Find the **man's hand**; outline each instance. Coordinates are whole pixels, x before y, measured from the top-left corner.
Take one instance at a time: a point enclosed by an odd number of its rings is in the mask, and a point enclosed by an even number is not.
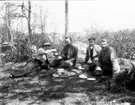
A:
[[[89,69],[89,65],[85,64],[83,66],[81,66],[87,70]]]
[[[119,75],[114,73],[111,79],[111,83],[115,84],[116,82],[116,80],[118,76]]]
[[[67,63],[71,66],[73,66],[73,64],[70,60],[66,60],[65,63]]]
[[[116,79],[118,75],[119,74],[114,73],[112,77],[112,79]]]
[[[69,63],[71,61],[67,60],[66,59],[65,63]]]
[[[63,57],[62,56],[58,56],[57,59],[63,59]]]
[[[102,71],[102,69],[98,66],[94,69],[97,70]]]
[[[98,57],[95,57],[94,60],[94,62],[98,62],[99,58],[98,60]]]

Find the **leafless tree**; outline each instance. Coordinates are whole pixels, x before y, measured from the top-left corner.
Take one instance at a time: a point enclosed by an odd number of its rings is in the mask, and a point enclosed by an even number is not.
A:
[[[1,9],[5,12],[4,13],[1,18],[3,21],[3,26],[1,27],[5,28],[6,32],[5,34],[4,32],[4,41],[8,41],[9,42],[13,45],[13,35],[11,31],[11,24],[13,20],[13,18],[14,20],[16,16],[14,15],[16,15],[15,11],[17,10],[17,7],[15,6],[16,5],[11,3],[5,2],[2,7]]]
[[[32,1],[28,0],[28,5],[27,7],[24,3],[24,1],[21,6],[23,15],[21,16],[24,17],[27,19],[28,30],[30,41],[32,40],[32,35],[31,22],[31,11],[32,13],[31,6],[31,2]]]
[[[68,0],[65,0],[65,38],[68,34]]]
[[[41,33],[42,35],[45,34],[46,24],[46,20],[48,16],[47,13],[47,11],[43,12],[43,9],[40,5],[40,23],[39,28],[41,29]]]

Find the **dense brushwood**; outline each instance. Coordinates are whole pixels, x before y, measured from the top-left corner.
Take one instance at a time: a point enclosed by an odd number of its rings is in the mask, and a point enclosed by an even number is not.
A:
[[[134,91],[135,91],[135,84],[134,86],[135,80],[135,67],[133,62],[131,61],[126,61],[122,62],[121,68],[122,70],[120,74],[115,78],[115,85],[117,88],[117,89],[121,88],[122,89],[128,89]]]

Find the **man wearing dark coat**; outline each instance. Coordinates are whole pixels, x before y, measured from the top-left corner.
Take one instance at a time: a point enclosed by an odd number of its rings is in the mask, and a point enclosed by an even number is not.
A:
[[[55,60],[53,66],[57,66],[56,65],[64,68],[73,67],[75,66],[77,61],[78,51],[77,47],[75,47],[72,43],[72,39],[70,37],[66,37],[65,40],[65,44],[64,48],[63,48],[61,53],[60,54],[61,59],[59,60]]]
[[[103,72],[103,76],[107,76],[114,77],[120,72],[120,67],[117,57],[116,52],[113,47],[109,46],[108,43],[107,39],[102,39],[101,41],[102,49],[100,53],[99,60],[99,64]]]

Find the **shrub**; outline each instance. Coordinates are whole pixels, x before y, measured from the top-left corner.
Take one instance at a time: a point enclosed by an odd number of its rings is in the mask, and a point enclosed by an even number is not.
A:
[[[97,42],[100,46],[100,42],[101,38],[106,38],[110,41],[108,41],[111,46],[116,50],[118,57],[123,58],[132,58],[133,54],[134,56],[135,50],[135,43],[134,45],[135,41],[135,30],[121,30],[123,31],[111,32],[107,31],[103,32],[96,32],[91,34],[89,33],[85,33],[87,34],[86,39],[89,39],[87,38],[92,36],[96,37],[97,41]]]
[[[38,48],[44,43],[49,41],[50,42],[49,38],[45,35],[43,34],[44,35],[38,34],[33,34],[32,36],[32,40],[30,44],[29,41],[29,37],[26,35],[20,32],[17,32],[15,37],[14,42],[15,46],[10,50],[5,53],[6,56],[5,56],[2,58],[3,62],[17,62],[26,61],[31,58],[32,54],[31,48],[30,48],[32,44],[36,45]]]
[[[5,53],[5,55],[2,59],[3,62],[17,62],[24,61],[29,59],[31,55],[31,51],[28,45],[28,44],[25,39],[18,38],[20,39],[16,39],[15,42],[16,43],[15,46],[12,46],[11,50],[7,50]]]

